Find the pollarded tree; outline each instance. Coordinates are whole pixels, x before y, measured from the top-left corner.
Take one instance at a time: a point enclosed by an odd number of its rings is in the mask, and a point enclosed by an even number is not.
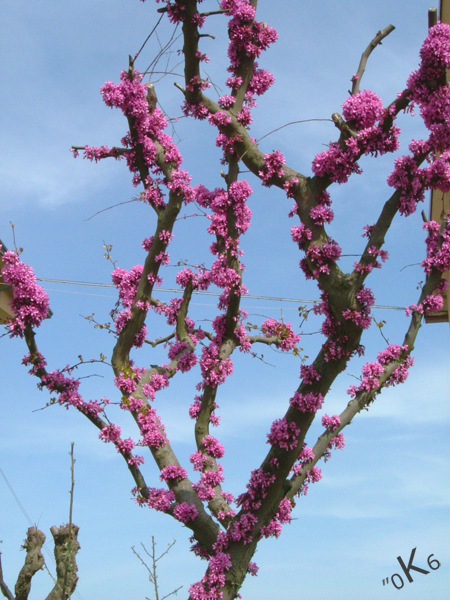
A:
[[[137,422],[137,440],[122,438],[120,425],[107,419],[109,400],[85,401],[70,368],[50,371],[37,345],[34,331],[48,315],[49,300],[30,269],[13,250],[4,253],[3,281],[13,289],[11,335],[25,338],[29,353],[23,361],[60,405],[76,407],[99,430],[100,439],[115,445],[136,483],[133,490],[137,503],[166,513],[192,530],[193,552],[209,562],[203,579],[190,587],[190,600],[235,599],[248,572],[255,574],[257,567],[252,559],[259,541],[280,534],[283,524],[289,523],[296,499],[305,494],[309,484],[322,478],[317,462],[330,456],[330,450],[344,447],[343,429],[386,387],[404,382],[413,361],[411,355],[424,313],[441,310],[446,283],[441,274],[450,268],[450,228],[447,221],[425,223],[427,252],[423,264],[427,277],[416,302],[407,309],[411,319],[402,343],[390,344],[363,366],[360,383],[349,387],[350,400],[340,415],[322,416],[323,432],[310,448],[305,439],[335,379],[345,371],[352,356],[363,354],[362,333],[371,326],[374,295],[364,283],[388,257],[383,241],[396,215],[412,215],[428,189],[450,192],[450,131],[447,118],[450,101],[445,69],[450,68],[450,25],[434,24],[421,49],[419,68],[411,73],[404,88],[387,107],[373,91],[359,89],[369,54],[394,28],[387,26],[370,43],[352,80],[352,90],[339,113],[331,115],[339,137],[313,159],[311,177],[288,166],[281,150],[265,153],[250,133],[255,97],[263,94],[275,83],[272,74],[258,66],[259,57],[277,38],[276,30],[256,18],[257,0],[220,0],[219,11],[198,0],[165,1],[158,11],[183,30],[184,86],[177,85],[184,97],[183,112],[186,117],[209,122],[217,131],[216,144],[222,149],[223,185],[211,190],[200,183],[193,185],[189,173],[183,169],[180,151],[167,131],[168,120],[158,106],[157,91],[135,67],[135,56],[116,84],[108,82],[100,89],[106,106],[121,108],[129,127],[119,147],[73,147],[74,156],[82,149],[86,158],[97,161],[110,157],[126,160],[136,186],[142,186],[139,199],[155,211],[155,233],[141,243],[147,254],[144,263],[129,270],[115,268],[111,276],[119,292],[119,302],[113,312],[115,345],[110,359],[121,407]],[[301,384],[286,399],[285,413],[273,422],[267,435],[269,450],[262,463],[253,470],[245,489],[236,499],[223,489],[222,445],[210,430],[220,422],[216,412],[219,392],[232,372],[236,351],[253,356],[258,345],[272,346],[283,352],[298,352],[299,336],[289,322],[265,319],[256,334],[240,301],[247,294],[240,241],[252,222],[248,201],[253,189],[242,173],[243,166],[264,186],[278,188],[295,203],[289,215],[298,220],[291,230],[292,239],[303,254],[297,276],[316,281],[322,297],[312,311],[324,317],[321,332],[326,340],[312,363],[300,365]],[[364,228],[367,245],[349,274],[339,268],[341,247],[326,231],[334,216],[329,189],[333,183],[345,184],[351,175],[362,172],[357,161],[365,155],[374,157],[398,150],[400,130],[395,123],[398,114],[417,106],[429,133],[427,139],[410,142],[409,154],[396,158],[388,182],[393,194],[382,204],[377,222]],[[169,262],[168,250],[182,206],[194,202],[207,217],[212,242],[203,264],[181,268],[175,278],[183,293],[166,304],[153,295]],[[200,479],[194,483],[177,457],[156,408],[158,392],[190,370],[199,368],[199,384],[188,413],[195,423],[195,449],[189,458]],[[201,65],[209,60],[202,49],[202,31],[209,18],[221,18],[228,23],[229,93],[214,99]],[[191,303],[193,292],[220,289],[218,311],[210,329],[200,326]],[[162,489],[147,479],[143,456],[134,452],[136,447],[148,447],[161,473]],[[168,360],[157,365],[136,350],[164,345]],[[171,333],[155,333],[160,321],[167,321]]]

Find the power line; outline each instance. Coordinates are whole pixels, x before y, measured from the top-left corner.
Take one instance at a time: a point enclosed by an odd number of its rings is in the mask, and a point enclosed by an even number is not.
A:
[[[297,304],[317,304],[319,300],[280,297],[246,294],[242,299],[249,299],[296,303]],[[115,288],[114,284],[91,282],[84,282],[68,280],[41,278],[37,278],[37,281],[57,283],[72,285],[92,287]],[[399,310],[404,311],[405,307],[386,305],[373,305],[373,308],[385,310]],[[192,292],[194,294],[218,297],[222,294],[216,292],[212,292],[200,290],[196,290]],[[166,293],[177,293],[182,294],[184,290],[169,288],[159,288],[154,291]]]

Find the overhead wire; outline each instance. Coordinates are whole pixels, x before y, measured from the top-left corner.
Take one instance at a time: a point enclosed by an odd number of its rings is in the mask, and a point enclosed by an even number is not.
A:
[[[300,305],[305,304],[318,304],[318,300],[269,296],[259,295],[247,294],[242,299],[248,299],[295,303]],[[84,282],[69,280],[65,280],[45,278],[37,278],[38,281],[44,282],[91,287],[115,288],[116,286],[113,284],[94,282]],[[373,305],[373,308],[384,310],[399,310],[404,311],[405,307],[390,305]],[[221,294],[217,292],[212,292],[200,290],[194,290],[192,294],[208,296],[219,297]],[[166,293],[177,293],[182,294],[183,290],[172,288],[159,288],[155,291]],[[76,293],[80,294],[80,292],[71,292]],[[92,296],[96,294],[88,294]]]

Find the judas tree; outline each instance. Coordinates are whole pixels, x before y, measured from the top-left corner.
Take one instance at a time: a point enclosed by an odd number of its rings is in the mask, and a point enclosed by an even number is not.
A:
[[[340,414],[321,416],[322,433],[310,440],[311,427],[337,377],[346,371],[351,357],[364,355],[363,334],[371,325],[374,296],[366,281],[388,258],[384,240],[394,220],[413,214],[429,190],[450,193],[450,92],[445,71],[450,68],[450,25],[433,23],[420,51],[420,64],[391,103],[385,106],[376,92],[360,88],[369,55],[394,28],[390,25],[377,33],[362,56],[341,111],[331,115],[337,134],[324,151],[312,157],[312,174],[302,174],[285,158],[282,148],[267,152],[263,142],[252,138],[252,108],[274,83],[274,76],[259,65],[263,52],[278,39],[274,27],[257,19],[257,0],[221,0],[217,11],[201,0],[156,1],[159,7],[148,6],[181,29],[184,84],[177,84],[185,118],[207,122],[217,132],[216,144],[221,150],[221,176],[213,190],[194,180],[184,168],[181,151],[168,131],[168,119],[159,106],[158,88],[135,67],[136,55],[121,73],[119,83],[106,82],[100,90],[106,106],[122,110],[128,131],[115,147],[73,146],[72,151],[96,162],[110,157],[126,161],[141,201],[154,216],[154,233],[141,242],[146,255],[143,263],[128,270],[115,266],[111,277],[119,293],[109,329],[116,339],[111,355],[101,359],[111,365],[117,393],[114,399],[83,400],[80,382],[70,367],[51,369],[37,344],[36,331],[49,313],[49,299],[30,268],[14,250],[4,252],[3,282],[12,288],[10,335],[23,338],[29,350],[23,362],[58,404],[78,410],[98,429],[100,440],[116,446],[134,482],[133,493],[137,503],[173,517],[192,531],[192,551],[205,562],[205,576],[189,588],[190,600],[235,599],[248,572],[255,575],[258,568],[252,559],[259,543],[272,536],[278,537],[311,483],[322,479],[317,463],[345,445],[343,431],[359,413],[369,407],[383,388],[403,383],[413,362],[411,354],[424,314],[437,312],[443,308],[446,280],[442,276],[450,267],[450,228],[446,215],[440,223],[426,220],[425,282],[407,310],[409,318],[404,338],[388,345],[362,367],[361,379],[347,390],[350,398]],[[321,295],[311,312],[322,317],[323,344],[315,357],[298,364],[300,383],[286,398],[278,418],[267,429],[268,453],[249,475],[236,499],[224,487],[224,470],[220,462],[225,450],[213,428],[219,426],[218,403],[236,362],[257,359],[258,348],[267,346],[300,356],[298,327],[272,317],[254,325],[240,302],[248,294],[241,239],[252,225],[249,201],[258,183],[291,200],[291,238],[299,250],[300,268],[294,263],[291,278],[314,280]],[[425,139],[410,141],[408,153],[396,157],[387,180],[392,195],[380,201],[377,221],[364,227],[365,247],[349,272],[340,269],[341,246],[327,232],[334,216],[329,188],[362,172],[358,160],[397,152],[399,145],[398,114],[417,109],[429,133]],[[166,303],[156,297],[165,270],[170,266],[169,250],[183,207],[193,203],[206,221],[210,242],[201,264],[182,264],[175,278],[181,293]],[[185,387],[186,416],[193,421],[193,447],[189,467],[178,458],[158,411],[158,394],[189,371],[199,373],[195,392]],[[227,93],[219,95],[203,68],[209,59],[203,49],[209,19],[220,19],[229,29]],[[194,293],[220,290],[216,316],[208,327],[192,302]],[[160,483],[148,477],[142,449],[147,448],[160,471]],[[119,418],[135,420],[136,438],[123,438]],[[166,358],[155,365],[151,352],[164,348]],[[117,400],[123,413],[112,421],[110,411]],[[202,153],[203,168],[219,169]],[[185,220],[181,235],[190,235]],[[266,219],[275,219],[275,207]]]

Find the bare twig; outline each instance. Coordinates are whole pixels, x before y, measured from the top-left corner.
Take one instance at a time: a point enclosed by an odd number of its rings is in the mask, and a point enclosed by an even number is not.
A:
[[[71,462],[71,488],[69,492],[70,496],[69,515],[69,522],[68,526],[69,532],[69,545],[71,541],[72,525],[73,499],[74,485],[74,466],[75,462],[73,453],[74,443],[75,442],[71,442],[71,448],[70,452]],[[63,590],[66,589],[70,555],[72,548],[69,546],[67,549],[67,553],[63,585]]]
[[[136,54],[133,60],[133,62],[136,60],[140,53],[143,49],[148,41],[155,31],[159,25],[163,17],[163,15],[161,15],[156,24],[144,42],[139,50]]]
[[[362,54],[360,62],[356,74],[352,77],[353,84],[351,94],[352,95],[356,94],[359,90],[360,82],[365,70],[366,65],[369,57],[372,52],[381,42],[388,35],[396,28],[390,24],[382,30],[378,32]]]
[[[90,220],[101,213],[109,210],[118,206],[129,203],[136,202],[138,201],[138,198],[133,198],[133,199],[126,201],[120,202],[101,210],[95,213],[88,218],[83,220],[85,221],[89,221]]]
[[[169,552],[176,542],[176,540],[169,544],[166,550],[158,557],[156,557],[156,543],[153,535],[152,538],[152,548],[151,553],[149,553],[142,542],[141,543],[142,548],[152,561],[151,567],[149,567],[139,554],[134,547],[131,548],[134,554],[138,557],[142,564],[147,570],[149,574],[149,579],[151,583],[153,583],[155,591],[155,600],[160,600],[164,600],[170,596],[175,594],[184,586],[181,586],[159,599],[159,590],[157,580],[157,567],[156,563],[164,556]]]

